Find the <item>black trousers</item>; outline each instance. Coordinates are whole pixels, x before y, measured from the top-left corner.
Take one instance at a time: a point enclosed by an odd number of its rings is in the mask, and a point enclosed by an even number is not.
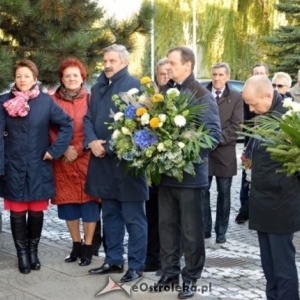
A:
[[[191,280],[195,282],[200,278],[204,266],[205,258],[204,231],[202,202],[204,195],[204,189],[196,189],[159,186],[158,190],[159,210],[159,230],[161,249],[161,258],[163,275],[173,276],[181,273],[183,281],[187,281]],[[184,267],[181,271],[180,260],[183,253],[186,262]]]
[[[260,249],[262,267],[267,281],[266,288],[266,295],[268,300],[299,300],[298,285],[298,277],[295,257],[296,253],[293,243],[293,233],[287,234],[274,234],[258,232],[258,237]]]
[[[248,202],[250,189],[250,184],[246,179],[247,176],[245,171],[243,168],[242,173],[241,183],[240,194],[240,199],[241,207],[242,207]]]
[[[151,187],[149,195],[149,201],[146,201],[146,214],[148,225],[148,230],[147,253],[146,261],[145,265],[154,266],[160,265],[160,252],[159,229],[159,225],[158,198],[158,194],[157,187]]]
[[[216,234],[226,234],[229,222],[231,203],[231,191],[232,177],[220,177],[216,176],[217,189],[217,193],[216,218],[215,226],[214,226]],[[205,189],[205,197],[203,200],[204,221],[205,233],[211,233],[212,227],[212,218],[210,200],[210,189],[213,177],[209,175],[209,187]]]

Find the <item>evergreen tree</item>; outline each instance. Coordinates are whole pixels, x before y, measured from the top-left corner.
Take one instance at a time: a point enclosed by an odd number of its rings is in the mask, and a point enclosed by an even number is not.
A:
[[[279,27],[278,29],[274,30],[273,35],[266,39],[270,45],[271,49],[269,57],[269,61],[270,67],[273,72],[281,71],[286,72],[290,74],[292,78],[296,79],[297,77],[298,70],[300,67],[300,55],[299,57],[300,49],[300,2],[293,0],[282,0],[278,2],[280,3],[274,5],[275,9],[281,14],[281,18],[285,16],[286,24]]]
[[[15,61],[25,58],[31,59],[37,64],[40,73],[39,80],[46,85],[51,85],[57,83],[57,69],[61,60],[69,56],[77,57],[85,63],[91,75],[100,67],[98,63],[101,59],[101,49],[114,43],[124,44],[130,51],[134,46],[136,33],[147,34],[150,29],[152,10],[150,5],[146,3],[141,7],[140,11],[129,20],[118,22],[112,19],[104,20],[104,10],[98,6],[97,1],[81,0],[7,0],[1,0],[0,5],[0,90],[6,88],[13,79],[12,72],[12,66]]]

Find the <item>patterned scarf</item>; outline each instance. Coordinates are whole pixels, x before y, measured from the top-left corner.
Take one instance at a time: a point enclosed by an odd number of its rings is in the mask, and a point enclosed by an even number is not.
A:
[[[86,90],[82,85],[77,91],[72,92],[68,91],[64,86],[60,86],[57,90],[55,94],[60,98],[69,101],[74,101],[74,99],[81,98],[82,98],[84,94],[85,96]]]
[[[17,88],[15,84],[12,88],[11,92],[15,97],[5,102],[3,105],[6,110],[11,117],[25,117],[28,113],[30,110],[30,108],[28,104],[28,101],[35,98],[39,95],[40,91],[38,85],[36,84],[28,91],[23,92],[18,89]]]

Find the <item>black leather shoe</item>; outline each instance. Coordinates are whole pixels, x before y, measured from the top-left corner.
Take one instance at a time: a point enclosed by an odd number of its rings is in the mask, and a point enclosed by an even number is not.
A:
[[[87,258],[85,258],[81,257],[79,261],[79,266],[87,266],[91,264],[91,259]]]
[[[160,279],[158,281],[156,285],[159,286],[163,287],[164,286],[171,285],[172,283],[175,284],[179,284],[179,275],[171,276],[162,275]]]
[[[89,274],[94,275],[99,275],[111,273],[122,273],[123,271],[123,265],[110,265],[106,263],[104,263],[101,267],[88,270]]]
[[[70,254],[70,255],[65,258],[65,262],[69,263],[71,262],[75,262],[79,257],[80,259],[81,253],[81,242],[73,242],[73,245],[72,250]]]
[[[76,261],[78,257],[76,256],[74,256],[71,254],[65,258],[65,262],[70,263],[71,262],[75,262]]]
[[[211,232],[205,232],[204,237],[205,235],[205,239],[211,238]]]
[[[121,282],[128,282],[133,281],[141,277],[142,277],[143,273],[143,272],[132,269],[129,269],[121,279]]]
[[[86,266],[90,265],[92,258],[92,245],[88,245],[84,244],[83,246],[82,244],[81,258],[79,260],[79,265],[82,266]]]
[[[25,274],[27,274],[31,272],[30,263],[28,257],[28,253],[24,251],[19,251],[18,256],[18,266],[20,273]]]
[[[194,295],[194,291],[196,290],[196,286],[194,282],[190,281],[191,282],[183,282],[182,289],[178,294],[178,298],[180,299],[184,299],[193,297]]]
[[[179,275],[172,276],[162,275],[158,282],[151,286],[150,287],[150,292],[160,292],[164,291],[164,287],[169,286],[169,287],[178,286],[179,284]]]
[[[216,243],[221,244],[226,242],[226,238],[225,234],[217,234],[216,241]]]
[[[242,224],[246,222],[246,220],[247,222],[249,218],[249,214],[248,211],[240,211],[238,215],[236,216],[235,221],[238,224]]]

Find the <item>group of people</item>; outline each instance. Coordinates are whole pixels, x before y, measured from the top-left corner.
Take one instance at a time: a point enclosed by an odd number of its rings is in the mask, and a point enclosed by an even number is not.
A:
[[[58,68],[59,87],[52,96],[41,92],[38,85],[38,69],[31,60],[23,60],[15,65],[15,81],[11,91],[0,97],[0,196],[4,198],[4,208],[10,211],[11,229],[17,253],[19,272],[26,274],[42,267],[37,253],[43,225],[43,213],[50,202],[58,206],[58,216],[66,221],[73,243],[71,253],[64,259],[67,263],[78,261],[81,267],[91,264],[95,228],[99,228],[99,210],[101,201],[105,252],[105,260],[100,267],[88,270],[90,275],[117,273],[124,273],[124,237],[126,228],[128,235],[128,267],[120,282],[129,282],[142,277],[144,271],[161,271],[161,277],[155,284],[156,290],[172,284],[179,284],[181,275],[182,287],[178,294],[179,299],[193,297],[196,284],[202,273],[205,262],[205,239],[212,236],[212,220],[210,204],[210,186],[215,175],[218,195],[215,227],[216,243],[225,243],[230,214],[232,177],[237,174],[236,147],[237,133],[245,119],[274,110],[283,113],[282,98],[288,91],[275,91],[292,83],[282,74],[278,73],[271,82],[265,74],[260,74],[260,65],[253,68],[252,76],[246,81],[242,94],[231,90],[227,83],[230,77],[230,67],[226,62],[216,63],[211,70],[211,83],[205,88],[198,82],[193,73],[195,58],[193,51],[187,47],[176,47],[169,50],[166,57],[158,61],[156,69],[156,81],[162,94],[175,87],[181,92],[192,94],[195,100],[204,105],[206,112],[198,117],[214,141],[212,149],[201,150],[202,164],[195,164],[195,177],[185,173],[182,181],[163,175],[158,186],[148,187],[145,175],[138,176],[127,173],[123,162],[119,161],[110,147],[111,131],[106,125],[110,120],[111,111],[117,111],[111,96],[140,86],[140,82],[128,72],[129,53],[124,46],[115,44],[103,49],[103,71],[89,94],[84,85],[87,75],[84,64],[76,58],[64,59]],[[266,293],[268,299],[299,299],[297,271],[295,261],[295,249],[292,242],[294,232],[300,230],[300,186],[298,177],[275,173],[278,164],[271,160],[263,145],[256,143],[251,152],[252,166],[251,192],[244,196],[246,200],[241,204],[249,203],[249,228],[258,231],[262,265],[267,282]],[[181,268],[180,261],[184,254],[185,265]],[[83,223],[83,238],[80,229],[80,219]],[[241,187],[250,189],[246,180]],[[279,80],[287,80],[284,84]]]

